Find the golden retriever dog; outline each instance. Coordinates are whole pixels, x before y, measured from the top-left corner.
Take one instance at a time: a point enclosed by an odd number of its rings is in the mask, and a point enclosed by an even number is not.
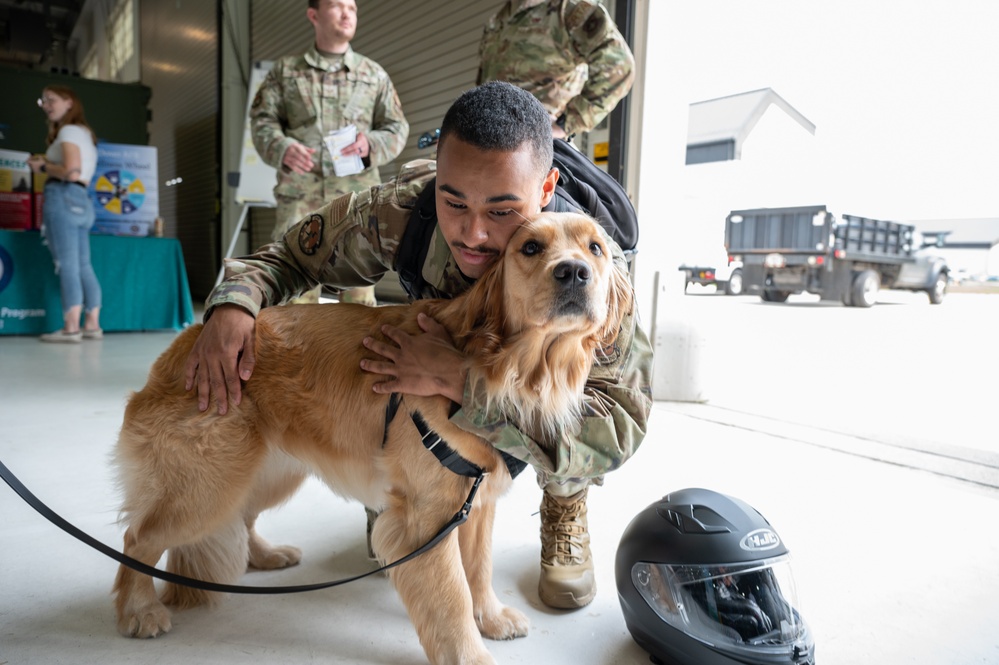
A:
[[[591,218],[573,213],[543,214],[519,228],[494,266],[466,293],[452,300],[422,300],[406,306],[296,305],[262,309],[256,325],[256,367],[239,404],[222,417],[212,410],[199,412],[195,395],[184,390],[184,364],[202,326],[186,329],[154,363],[145,387],[129,398],[115,455],[123,496],[124,553],[152,566],[168,551],[167,568],[174,573],[224,584],[236,583],[248,568],[271,569],[298,564],[302,553],[292,546],[273,546],[255,532],[257,514],[288,499],[311,473],[335,491],[381,511],[371,537],[378,560],[391,563],[424,545],[462,506],[474,481],[448,470],[424,444],[413,418],[420,418],[460,456],[486,472],[466,522],[427,552],[389,571],[431,663],[494,663],[481,638],[506,639],[527,635],[528,617],[501,604],[492,588],[491,536],[496,501],[512,483],[501,455],[488,442],[450,423],[451,401],[442,397],[403,396],[396,415],[386,424],[388,396],[374,393],[371,386],[381,377],[358,369],[361,359],[375,357],[360,342],[387,324],[418,335],[417,313],[424,312],[443,325],[467,358],[469,382],[497,409],[541,440],[578,428],[583,388],[597,351],[613,343],[634,296],[625,271],[614,265],[605,235]],[[150,638],[171,630],[171,610],[214,603],[222,594],[168,584],[158,598],[152,578],[121,566],[114,585],[118,631],[127,636]]]

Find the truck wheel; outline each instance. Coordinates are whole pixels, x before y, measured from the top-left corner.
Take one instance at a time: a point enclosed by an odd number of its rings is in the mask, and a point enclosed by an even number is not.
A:
[[[737,296],[742,294],[743,290],[743,278],[741,268],[733,270],[725,287],[725,293],[728,295],[733,295]]]
[[[936,277],[933,287],[927,291],[929,298],[930,304],[940,304],[943,302],[949,279],[946,273],[940,272]]]
[[[880,276],[875,270],[866,270],[859,273],[854,279],[851,291],[851,301],[853,306],[862,307],[870,307],[876,302],[880,286]]]
[[[763,302],[783,303],[788,299],[790,292],[786,291],[770,290],[764,290],[761,295]]]

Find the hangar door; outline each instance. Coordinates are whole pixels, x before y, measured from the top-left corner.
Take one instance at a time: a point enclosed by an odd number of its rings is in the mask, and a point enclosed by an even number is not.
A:
[[[464,90],[474,85],[478,66],[478,44],[484,24],[501,3],[496,0],[429,0],[403,3],[396,0],[358,0],[358,30],[352,45],[355,51],[373,59],[386,69],[397,90],[410,126],[410,135],[405,149],[397,160],[381,168],[383,180],[393,176],[402,164],[412,159],[433,157],[433,148],[419,150],[416,143],[422,133],[436,129],[450,103]],[[313,41],[313,29],[306,17],[307,0],[253,0],[251,7],[251,55],[253,60],[272,60],[282,56],[304,52]],[[273,212],[269,211],[253,211],[253,247],[268,241],[273,222]]]
[[[410,133],[406,148],[397,160],[381,168],[383,180],[392,177],[405,162],[418,158],[434,158],[433,148],[419,149],[417,143],[421,134],[436,129],[450,104],[463,91],[474,86],[478,67],[478,46],[485,23],[502,4],[502,0],[423,0],[419,2],[401,2],[397,0],[358,0],[358,30],[352,45],[354,50],[378,62],[389,74],[397,90],[410,126]],[[251,56],[253,60],[272,60],[282,56],[304,52],[314,40],[313,28],[306,18],[307,0],[251,0]],[[253,212],[252,245],[256,247],[268,241],[274,223],[272,210]],[[612,10],[614,3],[603,2]]]

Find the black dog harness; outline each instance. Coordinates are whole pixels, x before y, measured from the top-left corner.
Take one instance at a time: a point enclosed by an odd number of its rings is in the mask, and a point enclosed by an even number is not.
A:
[[[99,552],[140,573],[172,583],[208,591],[241,594],[289,594],[324,589],[355,581],[400,565],[432,549],[454,529],[467,521],[475,495],[486,474],[480,467],[462,457],[431,429],[419,413],[413,413],[412,418],[422,438],[425,447],[434,454],[444,467],[461,476],[474,479],[466,500],[458,511],[429,542],[410,554],[389,564],[368,572],[347,578],[328,582],[294,586],[247,586],[223,584],[196,579],[161,570],[126,555],[99,541],[61,517],[29,491],[11,471],[0,461],[0,476],[25,502],[53,524]],[[384,445],[387,438],[389,425],[397,413],[401,400],[399,394],[392,394],[386,410]],[[518,474],[527,464],[499,451],[513,477]]]
[[[473,463],[460,456],[458,452],[451,448],[438,433],[430,428],[420,413],[416,411],[411,416],[414,423],[421,436],[424,446],[437,457],[438,461],[446,468],[458,475],[474,478],[483,475],[483,470]],[[383,438],[383,448],[387,441],[389,426],[397,414],[402,398],[398,393],[392,393],[386,408],[385,426]],[[497,450],[506,465],[511,477],[515,478],[526,468],[527,464],[503,451]]]

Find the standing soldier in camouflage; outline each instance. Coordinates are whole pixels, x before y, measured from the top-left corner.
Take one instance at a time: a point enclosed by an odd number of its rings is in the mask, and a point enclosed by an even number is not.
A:
[[[551,119],[553,137],[562,138],[593,130],[630,90],[633,82],[634,59],[630,48],[602,5],[591,0],[507,0],[486,25],[480,44],[479,83],[494,80],[508,81],[531,93],[543,104]],[[557,483],[541,474],[538,480],[544,490],[542,503],[540,599],[550,606],[563,609],[583,607],[595,597],[595,583],[587,522],[586,485]]]
[[[254,145],[264,161],[278,170],[275,194],[277,223],[272,238],[279,240],[290,226],[329,201],[344,194],[369,188],[381,182],[378,166],[389,163],[401,153],[408,137],[409,126],[389,76],[376,62],[353,51],[350,45],[356,31],[357,8],[354,0],[309,0],[306,15],[315,30],[315,44],[303,55],[287,57],[278,60],[265,78],[251,105],[250,118]],[[334,172],[333,159],[323,140],[328,133],[352,124],[357,128],[357,140],[342,150],[342,154],[361,156],[365,169],[356,175],[337,177]],[[374,286],[361,283],[343,285],[350,288],[340,296],[345,301],[375,305]],[[319,288],[300,301],[318,302]]]
[[[634,77],[634,58],[628,44],[602,5],[592,0],[507,0],[486,25],[480,44],[480,65],[478,83],[494,80],[508,81],[532,93],[545,107],[553,121],[553,136],[562,138],[591,130],[601,122],[630,91]]]
[[[213,398],[221,415],[241,399],[241,381],[250,380],[254,364],[254,317],[262,307],[276,305],[321,283],[336,287],[362,279],[373,281],[394,267],[401,277],[400,254],[408,253],[423,257],[409,286],[421,297],[449,297],[467,290],[497,258],[524,217],[532,217],[551,201],[559,173],[552,166],[551,120],[542,105],[526,91],[504,82],[492,82],[465,92],[450,108],[442,122],[436,162],[421,160],[406,164],[392,182],[333,200],[290,229],[281,241],[263,247],[250,257],[226,260],[224,281],[211,293],[206,304],[206,324],[184,367],[187,390],[197,387],[199,409],[205,411]],[[410,336],[395,330],[386,331],[397,346],[365,339],[365,346],[384,357],[384,361],[365,361],[361,369],[384,375],[375,392],[446,396],[455,403],[454,423],[535,468],[546,495],[578,496],[590,482],[619,467],[635,452],[644,437],[651,408],[652,348],[633,312],[626,317],[613,353],[599,355],[586,384],[581,428],[541,445],[526,426],[508,421],[465,383],[463,360],[440,325],[427,317],[421,318],[422,335]],[[590,601],[595,593],[592,564],[582,575],[572,568],[557,598],[561,605],[576,606]],[[573,537],[557,539],[561,546],[575,548],[586,531],[567,533],[560,510],[544,511],[541,530]],[[429,224],[414,253],[399,248],[409,224]],[[608,238],[619,269],[628,270],[622,250]],[[560,570],[543,563],[543,577],[559,576]],[[427,189],[432,193],[426,210],[419,195]]]

